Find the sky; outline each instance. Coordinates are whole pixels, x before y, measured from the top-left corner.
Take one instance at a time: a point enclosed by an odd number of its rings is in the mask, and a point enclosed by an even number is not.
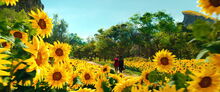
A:
[[[183,18],[182,11],[187,10],[201,11],[200,10],[200,8],[196,6],[198,5],[196,0],[41,0],[44,5],[44,11],[52,18],[54,14],[58,14],[60,19],[64,19],[68,24],[69,25],[68,30],[69,33],[77,33],[81,38],[85,39],[88,37],[93,36],[96,32],[97,34],[97,30],[102,28],[107,29],[112,26],[118,24],[128,21],[130,17],[134,15],[135,14],[143,14],[146,12],[151,12],[164,11],[170,15],[174,18],[176,22],[182,22]]]

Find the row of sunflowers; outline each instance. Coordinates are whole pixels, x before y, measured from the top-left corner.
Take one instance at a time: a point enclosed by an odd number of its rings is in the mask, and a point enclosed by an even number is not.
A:
[[[128,66],[139,68],[142,72],[142,76],[126,76],[122,74],[117,74],[107,66],[99,66],[88,63],[84,60],[70,59],[69,56],[71,49],[71,45],[57,41],[52,44],[45,42],[42,38],[49,37],[52,31],[52,21],[43,10],[37,9],[39,10],[29,12],[30,20],[26,20],[23,22],[31,24],[32,30],[28,30],[25,28],[15,28],[10,25],[6,25],[7,30],[2,31],[0,37],[1,37],[0,41],[1,45],[0,52],[0,91],[5,92],[36,92],[34,91],[40,92],[44,91],[49,92],[64,92],[68,91],[77,92],[144,92],[207,92],[219,92],[220,88],[220,73],[219,69],[220,63],[219,64],[220,55],[215,53],[210,54],[206,60],[201,59],[195,60],[196,59],[188,60],[177,60],[175,56],[167,50],[162,50],[157,52],[154,57],[153,62],[145,62],[141,61],[137,62],[125,62],[127,67]],[[200,6],[204,8],[202,10],[211,15],[214,13],[219,14],[220,3],[219,0],[199,0]],[[16,5],[17,0],[0,0],[1,4],[12,5]]]

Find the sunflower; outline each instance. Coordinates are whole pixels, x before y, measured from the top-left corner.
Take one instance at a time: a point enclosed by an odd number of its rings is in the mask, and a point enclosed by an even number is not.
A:
[[[4,71],[7,69],[9,68],[3,65],[7,64],[11,64],[11,62],[3,59],[3,58],[7,58],[9,56],[5,54],[0,54],[0,62],[1,60],[0,65],[0,76],[9,76],[10,74],[11,73]],[[5,52],[3,51],[7,51],[10,49],[0,48],[0,53]]]
[[[133,78],[126,80],[116,84],[116,85],[113,90],[115,92],[130,92],[131,87],[132,89],[132,85],[133,85],[139,81],[134,77]]]
[[[70,88],[73,89],[77,89],[81,86],[78,82],[77,84],[78,79],[77,81],[78,74],[76,73],[72,73],[72,74],[68,83]]]
[[[182,88],[178,90],[176,90],[176,86],[175,85],[169,86],[171,85],[166,84],[165,87],[161,88],[158,90],[154,90],[154,92],[184,92],[184,89]]]
[[[109,74],[108,76],[114,79],[116,83],[119,83],[120,82],[122,78],[117,75],[113,74]]]
[[[52,67],[51,68],[46,75],[46,77],[45,81],[48,82],[49,85],[53,88],[63,88],[63,86],[67,81],[69,78],[68,79],[68,74],[63,66],[59,64],[57,64]]]
[[[173,65],[173,61],[175,60],[175,55],[171,55],[173,54],[167,50],[162,50],[158,52],[157,52],[155,56],[154,57],[153,61],[156,62],[157,62],[157,64],[160,70],[165,71],[167,71],[171,69]]]
[[[32,43],[32,44],[28,42],[25,44],[29,47],[28,48],[24,48],[24,50],[31,53],[32,54],[31,58],[24,61],[25,62],[29,64],[27,65],[30,65],[29,69],[28,67],[29,71],[35,70],[36,68],[40,68],[44,67],[48,65],[49,51],[48,47],[47,46],[44,42],[40,37],[34,36],[32,40],[33,40]]]
[[[100,78],[99,78],[96,83],[95,85],[96,91],[97,92],[104,92],[104,88],[108,88],[109,86],[107,79],[104,77]]]
[[[68,57],[70,53],[71,47],[70,45],[65,43],[61,43],[58,41],[56,42],[54,42],[54,46],[50,48],[51,57],[54,57],[56,63],[57,60],[57,62],[66,61],[70,58]]]
[[[10,33],[15,37],[13,38],[18,38],[19,39],[24,43],[26,43],[28,39],[28,37],[27,33],[16,30],[11,30]]]
[[[17,0],[0,0],[2,2],[6,3],[7,7],[10,3],[11,6],[15,6],[17,4],[15,3],[19,1]]]
[[[110,67],[108,65],[104,65],[101,69],[102,73],[109,73],[110,71]]]
[[[210,15],[214,14],[218,14],[216,15],[220,14],[220,1],[218,0],[198,0],[199,5],[198,6],[202,8],[202,11]]]
[[[87,85],[90,84],[94,84],[95,78],[94,79],[94,74],[88,70],[83,70],[85,71],[81,74],[80,78],[83,83]]]
[[[84,89],[81,88],[77,91],[69,91],[72,92],[95,92],[95,90],[87,88],[82,88]]]
[[[0,43],[3,48],[7,48],[10,49],[11,47],[11,43],[6,41],[7,40],[1,39],[0,38]]]
[[[53,25],[52,23],[52,19],[50,19],[44,11],[37,9],[37,12],[32,11],[28,14],[34,18],[35,19],[30,20],[32,23],[33,28],[36,28],[37,32],[37,35],[39,35],[43,37],[44,38],[45,36],[48,37],[51,35]]]
[[[191,76],[193,75],[189,76],[194,80],[190,82],[189,81],[190,86],[189,84],[188,89],[190,92],[219,92],[220,86],[220,74],[217,72],[212,70],[206,69],[206,71],[204,71],[201,73],[194,73],[195,76]]]
[[[131,88],[131,92],[152,92],[148,90],[148,86],[145,86],[138,84],[136,85],[135,85]]]
[[[219,63],[220,58],[220,54],[215,54],[211,55],[209,59],[211,62],[212,63],[218,68],[219,71],[220,69],[220,61]]]
[[[151,71],[147,70],[143,70],[145,71],[142,71],[142,76],[141,74],[142,79],[146,85],[149,85],[150,83],[149,79],[149,75]]]

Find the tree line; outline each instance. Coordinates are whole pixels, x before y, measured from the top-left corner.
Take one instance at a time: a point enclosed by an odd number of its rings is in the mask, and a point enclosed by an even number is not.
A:
[[[179,58],[184,59],[188,59],[195,58],[201,49],[200,45],[203,43],[197,41],[192,43],[193,35],[191,30],[190,30],[181,23],[176,23],[174,19],[168,14],[161,11],[153,13],[147,12],[142,15],[136,14],[129,18],[127,22],[115,25],[107,29],[98,29],[98,33],[84,41],[77,34],[69,33],[67,29],[69,25],[63,19],[59,21],[58,15],[54,15],[53,22],[54,26],[52,35],[50,38],[44,39],[48,42],[52,42],[57,40],[71,44],[73,48],[71,53],[71,57],[76,58],[83,58],[91,60],[95,58],[103,59],[107,60],[117,56],[132,57],[141,57],[150,58],[159,50],[164,49],[168,49]]]

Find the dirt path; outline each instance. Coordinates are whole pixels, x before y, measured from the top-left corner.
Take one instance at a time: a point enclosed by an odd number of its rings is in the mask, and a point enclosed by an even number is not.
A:
[[[87,61],[88,63],[100,66],[104,66],[102,65],[91,61]],[[130,75],[125,73],[121,73],[125,76],[139,76],[137,75]],[[114,68],[111,67],[111,69],[115,70],[114,69]]]

